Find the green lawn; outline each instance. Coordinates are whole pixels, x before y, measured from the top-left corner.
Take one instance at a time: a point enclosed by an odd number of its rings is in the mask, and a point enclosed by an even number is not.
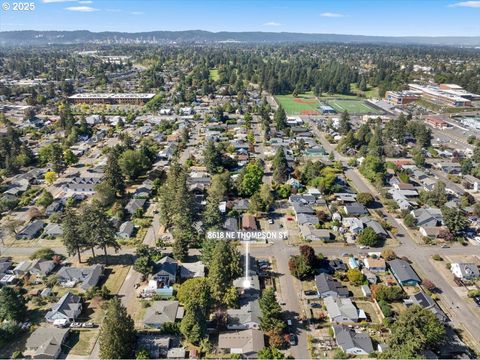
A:
[[[218,69],[210,69],[209,72],[209,76],[211,80],[216,81],[219,79]]]
[[[295,98],[293,95],[276,95],[275,98],[277,102],[283,107],[287,115],[315,115],[319,114],[319,107],[320,105],[314,95],[308,94],[302,94]]]
[[[358,95],[362,94],[367,98],[379,98],[379,96],[378,87],[372,87],[368,86],[366,91],[361,91],[358,87],[356,83],[352,83],[351,86],[351,91],[354,93]]]
[[[332,107],[339,113],[342,113],[346,111],[350,113],[363,114],[379,114],[380,112],[372,107],[369,106],[360,100],[335,99],[333,100],[328,100],[327,103]]]

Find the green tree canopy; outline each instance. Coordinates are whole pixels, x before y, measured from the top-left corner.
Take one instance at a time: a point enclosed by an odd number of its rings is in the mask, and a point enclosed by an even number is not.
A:
[[[107,303],[106,314],[100,329],[99,341],[100,345],[100,359],[126,359],[133,358],[136,340],[136,333],[134,327],[134,321],[127,312],[125,307],[120,302],[119,298],[114,298]]]

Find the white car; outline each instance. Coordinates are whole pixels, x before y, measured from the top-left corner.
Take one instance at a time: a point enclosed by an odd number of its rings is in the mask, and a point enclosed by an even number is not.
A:
[[[274,224],[274,220],[273,219],[269,219],[268,222],[270,224]]]

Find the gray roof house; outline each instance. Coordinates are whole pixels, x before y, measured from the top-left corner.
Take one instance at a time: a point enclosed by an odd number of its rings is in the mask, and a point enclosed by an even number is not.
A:
[[[315,227],[307,225],[300,225],[299,227],[302,235],[305,240],[312,241],[323,241],[327,242],[331,240],[332,235],[330,231],[326,229],[316,229]]]
[[[184,308],[179,306],[179,301],[154,301],[151,306],[146,309],[145,314],[143,320],[145,326],[152,328],[161,328],[162,325],[166,323],[174,323],[175,321],[183,318]]]
[[[411,297],[403,302],[408,306],[410,306],[415,304],[420,306],[431,311],[442,323],[448,320],[446,315],[440,308],[434,300],[428,295],[422,291],[418,293],[410,296]]]
[[[12,270],[15,275],[20,276],[27,274],[30,269],[32,262],[28,260],[26,260],[21,262]]]
[[[348,289],[330,275],[322,273],[315,277],[315,281],[317,289],[318,295],[323,298],[330,296],[348,297],[349,293]]]
[[[235,232],[238,231],[238,221],[236,217],[228,217],[225,221],[224,225],[223,226],[224,229],[231,232]]]
[[[345,326],[335,325],[334,324],[333,329],[337,345],[346,353],[350,355],[368,355],[374,351],[373,345],[371,339],[368,334],[364,333],[358,333],[351,329]]]
[[[176,281],[178,266],[177,262],[173,258],[166,256],[160,260],[156,264],[155,269],[156,273],[151,277],[158,282],[162,282],[165,286],[169,286],[175,283]]]
[[[346,214],[350,216],[352,215],[354,216],[358,216],[368,214],[368,212],[366,208],[361,204],[357,202],[353,202],[355,203],[346,204],[343,208],[345,213]]]
[[[132,215],[134,214],[136,210],[140,209],[144,209],[143,208],[146,202],[146,199],[140,198],[134,198],[129,201],[125,207],[125,209],[128,213]]]
[[[227,309],[227,316],[228,320],[227,325],[227,329],[231,330],[260,329],[260,320],[261,312],[258,300],[254,300],[249,302],[243,306],[239,309]]]
[[[61,225],[56,223],[51,223],[46,226],[42,235],[43,238],[56,238],[63,235],[63,230]]]
[[[55,359],[60,358],[61,348],[69,332],[69,329],[59,328],[53,328],[39,327],[30,335],[26,342],[26,349],[25,354],[35,359]]]
[[[256,359],[258,352],[265,347],[264,336],[263,331],[256,329],[241,330],[243,331],[222,333],[219,335],[218,346],[219,349],[232,354],[238,354],[242,356],[242,358],[249,359]]]
[[[92,266],[83,268],[73,267],[63,267],[58,271],[57,276],[60,285],[67,287],[74,287],[77,283],[81,282],[82,283],[81,287],[83,290],[87,290],[97,285],[103,273],[103,265],[97,264]]]
[[[468,280],[480,277],[480,273],[478,267],[475,263],[452,263],[451,266],[451,271],[455,277],[462,279],[468,279]]]
[[[441,226],[443,223],[443,216],[441,210],[437,208],[421,208],[416,210],[411,211],[411,215],[412,214],[416,220],[416,226],[421,227],[430,227]]]
[[[117,235],[118,236],[125,239],[132,237],[133,233],[135,228],[133,223],[130,221],[126,221],[120,225]]]
[[[181,279],[188,279],[198,277],[204,277],[205,275],[205,265],[200,261],[196,261],[198,262],[190,263],[182,263],[180,267],[180,275]]]
[[[55,266],[54,262],[50,260],[47,260],[37,259],[33,261],[32,262],[29,271],[32,275],[33,274],[40,276],[46,276],[51,273]]]
[[[421,283],[421,280],[412,268],[409,263],[401,259],[394,259],[396,260],[389,261],[388,264],[392,273],[398,282],[402,285],[417,285]]]
[[[324,303],[326,307],[328,315],[333,323],[353,323],[358,321],[359,317],[359,311],[356,307],[352,302],[350,298],[342,298],[334,296],[328,296],[324,298]]]
[[[298,215],[297,213],[297,221],[299,225],[317,225],[319,224],[319,220],[316,215],[312,214],[299,213]]]
[[[53,322],[56,320],[64,320],[72,322],[79,316],[82,310],[82,306],[81,297],[68,292],[59,300],[45,316],[45,319],[49,322]]]
[[[382,226],[378,222],[367,217],[362,217],[360,220],[362,221],[365,227],[369,227],[373,229],[377,235],[378,235],[385,238],[388,237],[388,234]]]
[[[30,240],[38,236],[41,232],[45,225],[46,224],[42,221],[40,220],[36,220],[26,225],[16,236],[17,239],[25,239]]]

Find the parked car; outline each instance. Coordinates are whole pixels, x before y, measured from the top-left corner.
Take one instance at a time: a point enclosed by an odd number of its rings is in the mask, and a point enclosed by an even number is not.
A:
[[[306,296],[312,296],[317,295],[317,292],[314,290],[305,290],[304,293]]]
[[[312,303],[311,302],[310,307],[315,308],[321,308],[322,305],[318,303]]]
[[[297,344],[297,338],[295,334],[291,333],[288,336],[289,344],[292,346],[296,346]]]
[[[268,219],[268,223],[270,224],[274,224],[274,220],[272,219]]]
[[[480,296],[476,296],[473,298],[476,304],[480,307]]]
[[[87,323],[83,323],[82,326],[84,328],[94,328],[95,326],[94,324],[90,322],[85,322]]]

